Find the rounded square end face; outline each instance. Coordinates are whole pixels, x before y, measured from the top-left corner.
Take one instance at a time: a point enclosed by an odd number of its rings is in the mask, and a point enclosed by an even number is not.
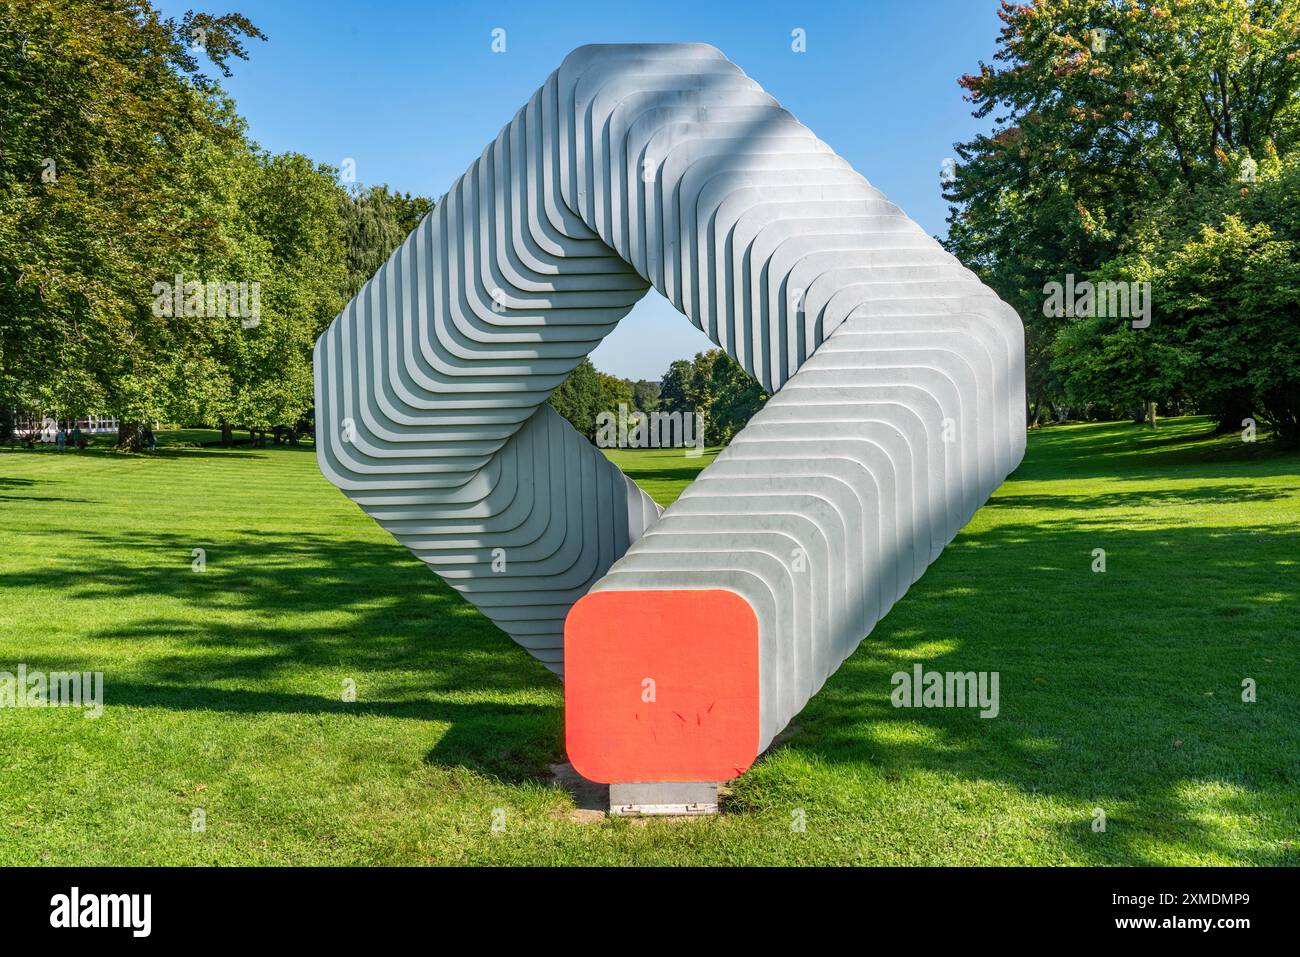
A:
[[[743,773],[756,758],[759,735],[758,621],[752,607],[737,594],[724,590],[601,591],[586,595],[573,606],[564,622],[566,746],[571,763],[585,778],[602,783],[723,781]]]

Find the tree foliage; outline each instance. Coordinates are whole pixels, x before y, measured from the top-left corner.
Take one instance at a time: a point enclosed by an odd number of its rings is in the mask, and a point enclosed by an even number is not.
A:
[[[1238,214],[1244,223],[1267,224],[1278,242],[1294,237],[1296,206],[1255,198],[1255,170],[1288,165],[1300,146],[1300,3],[1295,0],[1039,0],[1031,4],[1003,3],[996,61],[961,79],[978,117],[991,120],[992,130],[956,147],[960,160],[946,196],[952,201],[947,245],[1019,311],[1026,325],[1030,404],[1090,399],[1113,406],[1158,395],[1219,416],[1259,401],[1259,383],[1274,376],[1228,357],[1238,336],[1207,335],[1176,262],[1205,262],[1208,226],[1245,257],[1245,239],[1224,217]],[[1132,275],[1146,272],[1156,297],[1155,323],[1146,331],[1095,321],[1065,323],[1042,315],[1042,286],[1067,275]],[[1208,309],[1248,301],[1262,308],[1286,295],[1288,280],[1281,274],[1271,297],[1258,288],[1204,290]],[[1248,271],[1239,255],[1236,267],[1214,260],[1243,281]],[[1254,232],[1249,258],[1264,255],[1262,233]],[[1182,261],[1174,252],[1189,243]]]
[[[678,360],[671,363],[660,384],[659,409],[665,412],[700,413],[704,418],[706,439],[709,444],[726,445],[768,398],[759,384],[745,370],[721,349],[697,353],[692,361]]]
[[[311,411],[311,345],[322,329],[432,205],[426,200],[378,187],[348,193],[338,184],[334,170],[296,154],[269,155],[248,139],[244,122],[205,66],[229,77],[231,63],[248,57],[247,42],[266,38],[245,16],[189,13],[179,20],[161,17],[146,0],[0,0],[0,405],[65,417],[108,412],[123,421],[122,443],[138,447],[141,423],[156,420],[243,426],[258,432],[291,430]],[[190,288],[207,283],[253,290],[258,315],[243,314]],[[182,308],[174,308],[167,287],[180,287]]]
[[[634,383],[599,371],[585,358],[549,398],[550,404],[581,433],[594,441],[597,430],[597,416],[604,411],[617,416],[622,406],[629,418],[637,412],[691,415],[700,414],[704,428],[705,441],[712,445],[725,445],[742,428],[768,398],[762,387],[722,350],[714,349],[696,354],[693,360],[674,360],[658,385],[642,380]]]

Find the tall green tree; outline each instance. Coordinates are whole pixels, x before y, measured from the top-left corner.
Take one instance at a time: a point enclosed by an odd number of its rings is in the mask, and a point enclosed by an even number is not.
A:
[[[692,360],[677,360],[671,363],[660,383],[658,410],[665,413],[699,414],[703,416],[706,440],[710,444],[726,444],[741,429],[768,398],[761,386],[720,348],[697,353]]]
[[[266,38],[239,14],[163,18],[146,2],[0,0],[0,405],[69,417],[104,411],[120,416],[120,445],[138,448],[144,422],[163,419],[220,425],[227,440],[237,425],[259,435],[291,431],[311,413],[311,345],[323,328],[433,205],[427,199],[378,187],[343,190],[334,170],[296,154],[268,155],[249,140],[234,104],[202,70],[209,64],[228,77],[230,60],[246,58],[245,40]],[[239,288],[236,304],[219,293]]]
[[[604,410],[601,376],[589,359],[585,357],[574,369],[565,381],[552,392],[548,400],[551,406],[561,415],[581,434],[591,439],[595,433],[597,415]]]
[[[689,360],[681,359],[672,362],[660,382],[658,410],[667,413],[693,411],[691,389],[693,374],[692,364]]]
[[[265,38],[244,16],[189,14],[180,20],[164,19],[144,0],[104,3],[91,0],[0,0],[0,402],[70,415],[109,410],[123,418],[122,443],[137,447],[140,422],[166,415],[178,357],[190,352],[198,333],[183,317],[154,315],[150,294],[153,284],[197,256],[200,249],[220,239],[218,226],[191,189],[203,172],[204,149],[221,154],[243,140],[243,125],[200,66],[207,62],[226,74],[228,60],[246,58],[245,40]]]
[[[956,147],[959,162],[946,194],[952,203],[947,246],[1019,311],[1026,324],[1028,389],[1034,411],[1061,395],[1060,369],[1053,369],[1053,341],[1063,325],[1042,315],[1042,285],[1072,272],[1082,277],[1127,252],[1132,231],[1153,203],[1197,193],[1232,180],[1271,150],[1285,154],[1295,147],[1300,133],[1300,8],[1298,0],[1042,0],[1022,5],[1004,1],[999,15],[1003,22],[995,62],[961,79],[978,117],[992,120],[992,130]]]
[[[723,352],[713,363],[711,371],[711,403],[708,413],[708,438],[711,444],[728,444],[768,399],[768,395],[758,381],[754,379],[734,360]]]
[[[262,282],[263,318],[254,328],[241,329],[240,346],[231,363],[237,386],[233,419],[251,431],[263,433],[290,427],[309,411],[313,401],[311,345],[346,302],[346,250],[343,223],[339,214],[340,191],[333,170],[297,154],[258,157],[257,175],[248,179],[246,206],[254,231],[267,245],[271,265]]]
[[[347,249],[347,266],[346,287],[349,297],[356,294],[387,260],[393,251],[435,206],[428,198],[391,190],[385,185],[356,188],[342,197],[341,211]]]
[[[660,386],[658,382],[643,379],[633,382],[629,380],[629,385],[631,389],[635,406],[638,411],[649,413],[657,410],[660,402]]]

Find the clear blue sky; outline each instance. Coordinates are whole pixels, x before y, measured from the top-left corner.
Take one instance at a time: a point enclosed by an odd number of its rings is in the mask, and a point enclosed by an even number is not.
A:
[[[554,4],[337,0],[155,0],[163,13],[179,17],[190,7],[216,14],[237,11],[247,15],[270,39],[252,45],[250,62],[234,62],[235,76],[225,82],[260,145],[275,152],[296,151],[336,166],[346,157],[355,159],[359,181],[440,197],[571,49],[586,43],[696,41],[715,45],[929,232],[942,236],[947,209],[940,195],[939,169],[954,143],[985,127],[973,119],[956,80],[993,56],[998,29],[997,0],[862,0],[840,3],[578,0]],[[711,346],[707,339],[652,290],[592,356],[598,367],[621,376],[658,379],[671,361]],[[491,53],[491,31],[505,28],[507,53]],[[806,30],[807,52],[791,52],[791,30]]]

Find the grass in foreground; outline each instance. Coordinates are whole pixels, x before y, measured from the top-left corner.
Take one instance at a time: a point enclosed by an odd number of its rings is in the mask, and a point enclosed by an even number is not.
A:
[[[1032,435],[1027,460],[796,720],[799,731],[735,783],[728,814],[714,820],[577,823],[568,794],[547,785],[547,765],[562,759],[562,688],[546,671],[429,573],[319,475],[310,448],[167,449],[151,454],[0,452],[0,669],[104,671],[106,712],[94,721],[71,709],[0,709],[0,864],[839,863],[904,864],[1296,864],[1300,852],[1300,456],[1205,436],[1205,420],[1168,420],[1156,434],[1125,424],[1056,427]],[[932,671],[999,671],[1002,714],[984,721],[974,711],[896,710],[889,705],[890,674],[919,662]],[[611,457],[663,504],[713,457],[690,459],[673,452],[620,452]],[[1241,702],[1245,677],[1257,681],[1258,703]],[[1107,573],[1092,573],[1093,549],[1106,549]],[[192,571],[193,548],[206,549],[206,572]],[[1108,815],[1104,834],[1091,830],[1096,807]],[[195,808],[204,811],[206,830],[192,830]]]

